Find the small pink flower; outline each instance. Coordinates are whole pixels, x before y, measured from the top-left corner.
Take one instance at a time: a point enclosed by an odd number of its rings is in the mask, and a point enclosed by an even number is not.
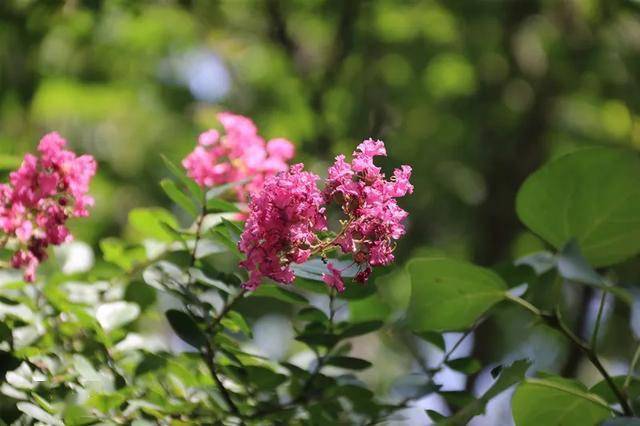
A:
[[[247,257],[239,264],[249,272],[249,279],[243,286],[248,289],[256,289],[264,276],[280,283],[291,283],[295,277],[290,267],[290,263],[301,263],[307,260],[311,253],[311,247],[318,243],[317,232],[327,229],[323,198],[315,183],[320,178],[312,173],[303,171],[303,164],[296,164],[287,171],[268,178],[261,190],[253,194],[249,206],[250,212],[238,245],[240,250]]]
[[[330,272],[330,274],[322,273],[322,279],[330,288],[334,288],[339,292],[343,292],[345,289],[344,283],[342,279],[340,271],[335,268],[331,262],[326,265]]]
[[[280,138],[271,140],[267,143],[258,135],[256,126],[248,117],[225,112],[217,116],[224,129],[224,136],[215,130],[209,130],[201,134],[196,148],[183,160],[182,165],[187,171],[188,176],[202,187],[211,187],[245,180],[249,181],[237,189],[236,194],[240,201],[245,201],[249,194],[260,189],[267,178],[288,169],[287,161],[293,157],[295,149],[292,143],[285,139]]]

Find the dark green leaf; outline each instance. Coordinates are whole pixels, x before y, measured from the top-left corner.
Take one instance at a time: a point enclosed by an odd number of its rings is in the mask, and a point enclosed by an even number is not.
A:
[[[372,364],[368,361],[362,359],[344,356],[327,358],[326,365],[329,365],[342,368],[356,370],[363,370],[369,368]]]
[[[447,361],[446,365],[447,364],[451,369],[462,372],[468,375],[474,374],[481,370],[482,366],[478,360],[474,358],[469,357],[465,357]]]
[[[618,400],[605,379],[603,379],[589,389],[589,392],[593,393],[601,397],[607,402],[611,404],[617,404]],[[640,395],[640,380],[636,378],[632,377],[628,387],[627,392],[631,397]],[[622,389],[626,380],[626,376],[616,376],[611,378],[618,388]]]
[[[172,309],[165,313],[166,317],[175,333],[185,342],[197,348],[203,347],[206,343],[206,338],[205,336],[198,326],[190,316],[184,312]]]
[[[167,360],[163,357],[159,355],[151,353],[145,353],[143,359],[137,366],[135,370],[135,376],[140,376],[149,372],[152,372],[165,367],[167,364]]]
[[[352,324],[348,324],[341,334],[341,338],[348,338],[366,334],[370,333],[377,330],[382,327],[384,323],[381,321],[367,321],[359,323]]]
[[[445,351],[445,342],[442,334],[434,332],[427,331],[425,332],[414,333],[421,338],[432,344],[442,351]]]

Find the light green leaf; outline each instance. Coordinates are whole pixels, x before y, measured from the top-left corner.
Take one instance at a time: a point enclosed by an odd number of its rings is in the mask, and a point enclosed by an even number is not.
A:
[[[33,404],[26,402],[18,402],[16,406],[22,412],[34,419],[43,422],[44,424],[58,426],[64,426],[64,423],[58,418],[48,413],[41,408]]]
[[[612,148],[587,148],[570,153],[549,163],[530,176],[521,187],[517,197],[516,207],[518,215],[524,224],[559,250],[573,238],[577,239],[587,260],[595,267],[607,266],[629,258],[640,251],[640,159],[635,152]]]
[[[130,211],[128,217],[130,226],[142,236],[170,242],[174,240],[174,234],[169,231],[166,225],[175,229],[179,227],[177,220],[171,213],[164,209],[155,207],[156,208],[136,208]]]
[[[191,198],[181,191],[177,186],[174,181],[167,179],[163,179],[160,183],[161,186],[170,199],[183,209],[192,215],[192,216],[197,217],[200,213],[198,208]]]
[[[595,425],[612,416],[612,412],[605,401],[597,395],[589,392],[582,386],[578,386],[575,382],[557,377],[548,377],[544,379],[531,378],[519,385],[512,399],[512,412],[516,426],[536,426],[544,424],[550,426],[570,426]]]
[[[411,260],[408,265],[408,270],[411,277],[412,294],[408,312],[409,325],[414,332],[431,331],[452,331],[465,329],[471,326],[481,315],[498,302],[504,299],[507,287],[502,278],[490,270],[457,260],[444,258],[425,258]]]

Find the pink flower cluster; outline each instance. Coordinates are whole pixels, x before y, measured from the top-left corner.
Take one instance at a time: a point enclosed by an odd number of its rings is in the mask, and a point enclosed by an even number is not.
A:
[[[240,264],[251,273],[249,279],[245,284],[245,288],[254,289],[259,285],[262,277],[267,277],[282,283],[291,283],[295,277],[289,265],[293,263],[303,263],[311,256],[313,247],[320,243],[316,233],[327,229],[323,205],[325,201],[316,184],[319,177],[312,173],[303,171],[303,164],[296,164],[287,171],[267,179],[262,190],[253,194],[249,207],[250,214],[239,242],[239,249],[246,254],[246,259]]]
[[[282,283],[291,283],[295,277],[290,267],[291,263],[302,263],[315,253],[325,258],[329,250],[338,249],[344,254],[350,254],[359,271],[354,279],[359,282],[366,282],[370,275],[372,267],[390,264],[394,259],[395,242],[405,233],[404,221],[409,214],[398,206],[396,199],[414,191],[410,181],[411,167],[405,165],[395,171],[388,181],[384,173],[374,163],[374,157],[386,155],[384,142],[369,139],[360,144],[354,153],[351,163],[346,162],[344,154],[337,156],[335,162],[329,169],[325,187],[321,192],[316,187],[317,176],[303,170],[303,165],[299,164],[289,170],[267,179],[263,189],[254,195],[250,203],[250,214],[238,247],[248,258],[240,264],[250,272],[250,278],[245,287],[252,290],[258,286],[262,277],[267,277]],[[341,230],[330,237],[321,239],[317,232],[326,230],[326,206],[332,203],[337,204],[346,217]],[[344,283],[340,271],[329,261],[327,265],[328,273],[322,275],[326,284],[340,291],[344,291]]]
[[[222,135],[216,130],[208,130],[199,136],[198,145],[182,162],[189,177],[203,187],[210,187],[238,181],[249,180],[237,189],[238,198],[242,201],[246,200],[246,195],[262,188],[265,179],[287,169],[287,163],[294,155],[294,146],[290,141],[280,138],[273,139],[266,142],[257,132],[257,128],[251,119],[243,116],[226,112],[216,115],[223,127],[226,134]]]
[[[334,241],[341,249],[344,254],[352,254],[354,261],[361,267],[355,281],[365,282],[370,275],[372,266],[389,265],[394,259],[393,252],[395,243],[405,232],[404,221],[409,214],[397,205],[396,199],[414,191],[410,183],[411,167],[406,165],[394,170],[393,177],[387,181],[383,172],[372,162],[375,156],[386,156],[386,150],[383,142],[369,139],[360,144],[354,153],[351,164],[347,163],[344,155],[337,156],[334,164],[330,169],[324,194],[327,203],[334,201],[338,203],[348,219],[345,227]]]
[[[35,272],[39,263],[47,257],[46,249],[50,245],[59,245],[73,238],[65,224],[69,217],[83,217],[88,215],[87,208],[93,205],[94,199],[87,194],[90,182],[96,171],[97,166],[93,157],[86,155],[78,157],[71,151],[65,150],[66,141],[57,133],[53,132],[46,135],[41,139],[38,148],[40,158],[30,154],[25,155],[20,168],[10,174],[9,184],[0,184],[0,229],[5,235],[2,239],[3,246],[10,240],[15,240],[19,247],[12,257],[11,263],[14,268],[24,268],[24,280],[31,282],[35,280]]]

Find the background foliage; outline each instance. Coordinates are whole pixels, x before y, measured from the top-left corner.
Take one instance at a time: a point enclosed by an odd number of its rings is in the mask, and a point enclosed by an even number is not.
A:
[[[141,244],[147,238],[170,242],[173,238],[155,217],[186,226],[190,217],[166,196],[158,181],[171,175],[158,153],[177,163],[194,145],[198,132],[215,124],[215,111],[230,110],[253,117],[266,137],[285,136],[297,144],[299,158],[320,172],[337,153],[350,152],[365,136],[385,139],[390,156],[384,167],[413,164],[416,193],[402,203],[410,212],[408,234],[398,246],[399,264],[434,253],[497,269],[502,279],[479,283],[499,290],[525,280],[509,262],[547,247],[562,250],[568,236],[576,237],[586,258],[635,293],[640,264],[625,255],[637,252],[638,233],[630,233],[621,225],[601,231],[621,236],[616,248],[592,255],[588,237],[600,238],[597,229],[578,235],[600,209],[588,201],[577,202],[574,232],[546,228],[537,222],[545,215],[557,218],[552,210],[533,211],[519,198],[516,216],[516,194],[526,177],[550,159],[582,147],[613,146],[635,151],[640,147],[639,87],[640,7],[633,0],[491,1],[223,1],[40,1],[8,0],[0,3],[0,166],[9,170],[46,130],[58,129],[77,150],[93,154],[100,161],[100,172],[91,189],[98,200],[89,220],[75,223],[74,234],[92,248],[78,245],[71,255],[60,252],[48,267],[68,274],[83,271],[96,257],[96,274],[115,266],[125,273],[140,274],[147,255]],[[473,330],[451,359],[473,356],[483,368],[445,366],[437,376],[449,398],[432,394],[420,400],[418,406],[447,414],[462,405],[455,392],[465,390],[481,397],[492,383],[491,368],[529,357],[534,369],[578,378],[589,387],[601,380],[583,353],[548,327],[530,327],[529,313],[499,302],[492,317]],[[357,374],[381,394],[387,394],[398,376],[443,364],[438,347],[388,325],[382,332],[355,339],[353,352],[379,366]],[[120,287],[101,282],[71,288],[87,303],[102,304],[135,322],[100,325],[113,331],[125,326],[171,350],[184,350],[161,315],[172,303],[135,280]],[[252,343],[271,356],[282,359],[304,355],[287,322],[293,309],[269,298],[267,303],[238,305],[253,332]],[[625,374],[637,340],[637,313],[627,304],[610,297],[604,307],[599,338],[603,361],[614,375]],[[378,279],[374,295],[348,303],[351,321],[383,320],[392,325],[409,304],[410,284],[408,274],[423,261],[414,261]],[[600,291],[593,287],[565,286],[564,300],[571,313],[566,319],[581,336],[589,336],[596,321]],[[621,159],[586,168],[588,182],[612,181],[611,204],[623,199],[637,204],[636,189],[613,179],[638,175],[637,167],[626,173],[625,150]],[[511,422],[510,397],[504,394],[489,405],[487,417],[475,417],[476,425]],[[551,283],[532,295],[538,306],[550,303]],[[108,306],[120,293],[142,311],[126,305]],[[428,421],[423,409],[407,412],[409,421]],[[216,267],[230,270],[235,260],[220,255]],[[74,358],[78,371],[93,374],[81,358]],[[51,285],[73,286],[68,277],[60,276]],[[448,331],[474,325],[470,322],[439,327]],[[518,392],[535,392],[540,383],[529,383]],[[448,350],[460,335],[445,333]],[[177,216],[176,220],[162,210],[140,208],[161,205]],[[524,186],[531,194],[541,190],[532,182]],[[1,408],[8,413],[15,412],[11,400]]]

